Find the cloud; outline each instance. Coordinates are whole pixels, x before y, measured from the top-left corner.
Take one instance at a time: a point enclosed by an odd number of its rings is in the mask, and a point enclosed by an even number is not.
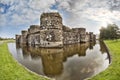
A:
[[[119,10],[120,12],[120,0],[111,0],[109,3],[111,11],[112,10]]]
[[[3,25],[5,25],[6,22],[5,15],[0,15],[0,26]]]
[[[62,15],[64,24],[65,25],[72,27],[84,27],[89,31],[93,31],[93,29],[95,29],[94,32],[98,32],[100,27],[102,26],[106,26],[109,23],[117,23],[120,27],[120,0],[0,0],[0,4],[3,6],[0,6],[0,26],[21,26],[28,25],[28,26],[32,24],[39,24],[39,22],[40,14],[44,12],[58,11]]]
[[[67,24],[73,26],[73,25],[77,26],[74,24],[80,25],[81,23],[79,21],[83,22],[85,19],[89,19],[95,21],[103,22],[107,22],[109,23],[114,22],[111,20],[119,20],[120,15],[118,15],[119,13],[120,5],[120,1],[118,0],[86,0],[55,0],[57,1],[53,0],[1,0],[1,3],[10,6],[7,10],[6,14],[3,14],[7,22],[9,20],[10,22],[8,23],[15,24],[13,23],[20,25],[19,23],[24,24],[28,23],[28,24],[37,20],[38,20],[40,14],[43,12],[56,11],[51,9],[51,6],[56,4],[57,2],[57,7],[58,11],[64,11],[66,15],[67,13],[69,17],[66,17],[69,19],[65,19],[66,21],[65,23],[71,22],[71,24]],[[2,12],[7,9],[3,9],[3,7],[1,7],[0,10]]]
[[[12,26],[17,26],[27,24],[33,23],[38,20],[39,22],[39,17],[42,12],[46,12],[51,11],[50,7],[54,4],[55,4],[55,0],[45,0],[47,1],[43,0],[1,0],[0,3],[6,5],[4,6],[9,6],[7,5],[11,6],[8,8],[4,8],[4,9],[3,11],[3,6],[1,6],[0,10],[2,13],[5,9],[6,11],[6,13],[2,14],[0,14],[2,21],[4,18],[4,21],[0,22],[1,25],[2,23],[2,26],[5,26],[6,24],[11,26],[14,25]]]
[[[4,8],[0,8],[0,12],[3,13],[4,12]]]
[[[30,0],[28,4],[28,5],[32,5],[30,6],[29,7],[35,10],[43,10],[43,11],[47,9],[49,9],[52,4],[55,4],[55,0]]]
[[[66,12],[66,13],[68,17],[69,14],[69,19],[67,16],[66,22],[64,22],[68,25],[75,26],[83,24],[84,25],[88,25],[87,27],[89,27],[88,21],[89,20],[92,22],[90,23],[96,22],[100,24],[96,25],[93,24],[93,28],[95,26],[105,26],[109,23],[113,23],[117,21],[119,21],[120,23],[120,0],[74,0],[76,1],[71,0],[67,0],[61,1],[62,0],[58,1],[59,5],[58,4],[59,9],[63,10],[63,8]]]

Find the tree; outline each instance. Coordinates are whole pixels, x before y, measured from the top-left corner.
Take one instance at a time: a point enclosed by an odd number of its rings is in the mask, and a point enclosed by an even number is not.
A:
[[[107,28],[103,27],[100,29],[100,39],[113,39],[111,40],[118,39],[119,38],[118,31],[119,29],[117,25],[115,24],[109,24],[108,23]]]
[[[106,28],[102,27],[100,30],[100,39],[106,39],[106,35],[105,37],[106,33]]]
[[[119,30],[118,26],[115,24],[109,24],[107,27],[108,30],[110,35],[109,38],[112,39],[117,39],[118,37],[117,30]]]
[[[0,37],[0,40],[2,40],[4,39]]]
[[[118,31],[117,29],[117,33],[119,40],[120,38],[120,28]]]

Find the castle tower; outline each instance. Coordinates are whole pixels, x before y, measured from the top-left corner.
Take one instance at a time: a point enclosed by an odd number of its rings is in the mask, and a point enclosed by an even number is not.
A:
[[[55,47],[61,46],[62,48],[63,44],[63,34],[62,36],[63,31],[63,27],[61,26],[63,26],[62,22],[62,18],[59,13],[55,12],[51,13],[43,13],[40,18],[40,24],[41,36],[44,35],[45,34],[46,37],[43,38],[44,40],[42,41],[47,41],[48,43],[49,44],[45,46],[48,46],[54,47],[57,46]],[[41,31],[44,31],[44,33],[43,35],[43,32]],[[42,39],[42,37],[40,38]]]
[[[22,44],[26,45],[27,39],[26,37],[28,32],[26,30],[22,30],[21,32],[22,36],[21,34],[22,41],[21,39]]]
[[[59,13],[55,12],[53,13],[43,13],[41,16],[40,20],[41,22],[40,21],[41,29],[57,29],[62,30],[62,18]]]
[[[21,43],[21,35],[17,35],[15,36],[16,38],[16,43],[19,44]]]

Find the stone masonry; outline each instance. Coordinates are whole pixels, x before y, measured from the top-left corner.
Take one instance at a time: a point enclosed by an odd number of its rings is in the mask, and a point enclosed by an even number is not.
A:
[[[88,33],[85,28],[74,28],[70,29],[70,28],[62,24],[62,18],[59,13],[55,12],[51,12],[53,13],[43,13],[40,17],[40,25],[31,25],[29,29],[27,31],[25,30],[21,31],[21,34],[23,35],[16,35],[16,43],[20,45],[34,46],[43,47],[63,47],[63,45],[77,43],[92,41],[95,41],[95,36],[92,31]]]

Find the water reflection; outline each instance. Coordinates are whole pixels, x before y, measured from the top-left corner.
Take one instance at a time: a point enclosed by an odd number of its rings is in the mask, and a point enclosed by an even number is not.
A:
[[[45,75],[49,77],[53,78],[56,80],[82,80],[86,78],[90,77],[96,74],[97,74],[107,68],[109,64],[109,60],[108,55],[105,48],[102,44],[103,43],[96,42],[92,43],[88,43],[78,44],[67,45],[62,48],[58,49],[60,48],[54,49],[56,48],[51,49],[39,48],[35,47],[37,48],[28,47],[24,46],[25,47],[20,47],[19,45],[15,45],[15,43],[9,43],[8,45],[9,49],[12,54],[18,61],[29,69],[41,75]]]

